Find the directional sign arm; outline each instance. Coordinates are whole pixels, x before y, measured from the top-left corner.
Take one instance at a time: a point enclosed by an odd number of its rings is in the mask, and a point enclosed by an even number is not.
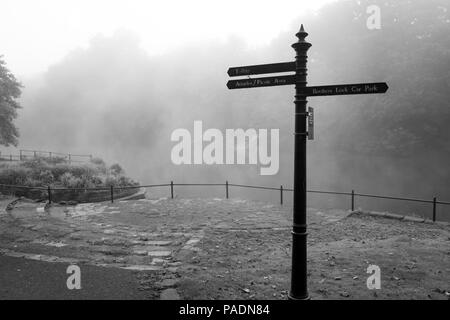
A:
[[[295,62],[285,62],[283,63],[277,63],[257,65],[247,66],[235,67],[229,68],[227,73],[231,77],[251,75],[271,73],[294,72],[296,68]]]
[[[344,95],[369,94],[378,94],[385,93],[388,89],[388,85],[385,83],[360,83],[358,84],[330,85],[324,86],[315,86],[307,87],[303,90],[307,96],[321,96]]]
[[[317,86],[305,87],[301,92],[307,96],[323,96],[346,95],[371,94],[378,94],[385,93],[388,89],[387,83],[360,83],[358,84],[349,84],[337,85]],[[227,82],[227,87],[230,89],[238,89],[273,86],[291,85],[296,83],[296,75],[288,75],[286,76],[279,76],[248,79],[231,80]]]
[[[230,89],[240,89],[249,88],[262,87],[275,86],[288,85],[295,84],[296,79],[296,75],[291,75],[287,76],[282,76],[268,77],[249,79],[231,80],[227,82],[227,87]]]

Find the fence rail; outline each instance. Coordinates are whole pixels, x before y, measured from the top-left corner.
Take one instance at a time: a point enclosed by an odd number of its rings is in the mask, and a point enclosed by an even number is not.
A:
[[[20,149],[18,155],[8,154],[2,154],[0,151],[0,161],[25,161],[30,159],[41,158],[45,158],[49,159],[56,158],[62,158],[66,160],[70,163],[71,162],[85,162],[89,161],[93,159],[93,155],[83,155],[67,153],[63,153],[50,151],[34,150]]]
[[[278,188],[265,186],[261,186],[238,184],[232,184],[227,181],[224,183],[176,183],[172,182],[165,184],[154,184],[130,186],[110,186],[91,188],[52,188],[51,186],[43,187],[33,187],[16,185],[0,184],[0,188],[19,188],[31,190],[46,190],[48,195],[48,202],[52,204],[52,191],[105,191],[110,190],[110,194],[111,202],[114,203],[114,191],[117,190],[138,189],[142,188],[165,187],[170,187],[170,193],[172,200],[174,197],[174,186],[216,186],[225,187],[225,195],[227,200],[229,197],[229,191],[230,187],[257,189],[279,191],[280,193],[280,204],[283,205],[283,198],[284,192],[293,192],[293,188],[284,188],[282,185]],[[350,207],[353,212],[355,209],[355,201],[356,197],[360,197],[384,199],[404,201],[426,203],[432,203],[432,220],[436,222],[437,205],[450,205],[450,202],[446,201],[438,201],[436,197],[430,200],[406,197],[399,197],[375,195],[371,194],[357,193],[353,190],[349,192],[327,191],[319,190],[307,190],[308,193],[324,194],[341,195],[350,196]]]

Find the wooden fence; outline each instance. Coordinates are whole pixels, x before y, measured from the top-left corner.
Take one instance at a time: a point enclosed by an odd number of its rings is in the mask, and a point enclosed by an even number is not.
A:
[[[93,156],[91,155],[83,155],[66,153],[62,153],[49,151],[34,150],[30,150],[20,149],[18,155],[8,154],[3,154],[0,151],[0,161],[24,161],[38,158],[51,159],[61,158],[70,163],[75,162],[87,162],[92,160]]]

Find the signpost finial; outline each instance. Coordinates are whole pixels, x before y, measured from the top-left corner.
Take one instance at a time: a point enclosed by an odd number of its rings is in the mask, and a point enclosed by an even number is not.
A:
[[[305,42],[305,39],[308,35],[309,34],[305,31],[304,26],[302,23],[299,31],[296,35],[299,40],[299,42]]]
[[[298,38],[298,42],[293,44],[292,47],[297,51],[301,51],[306,52],[309,48],[311,45],[309,42],[305,41],[305,39],[308,35],[308,34],[304,29],[303,23],[302,25],[301,23],[301,27],[298,33],[296,33],[296,37]]]

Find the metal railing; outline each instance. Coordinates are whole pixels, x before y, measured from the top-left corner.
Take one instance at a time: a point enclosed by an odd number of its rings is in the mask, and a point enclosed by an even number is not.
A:
[[[52,159],[57,158],[61,158],[69,162],[69,163],[74,162],[85,162],[89,161],[93,159],[93,155],[81,155],[68,153],[64,153],[49,151],[36,150],[32,150],[20,149],[18,155],[8,154],[2,154],[0,151],[0,161],[24,161],[32,159],[41,158]]]
[[[156,184],[129,186],[108,186],[92,188],[52,188],[51,186],[45,187],[33,187],[13,185],[0,184],[0,187],[11,188],[21,188],[25,189],[47,191],[48,198],[48,202],[52,204],[52,192],[55,191],[100,191],[100,190],[105,191],[110,190],[110,199],[113,204],[114,200],[115,190],[121,190],[147,188],[162,187],[170,187],[170,196],[173,200],[175,194],[174,189],[175,186],[189,186],[193,187],[200,186],[214,186],[225,187],[225,196],[228,200],[230,196],[230,187],[231,187],[279,191],[280,197],[280,204],[283,205],[283,198],[284,192],[293,192],[293,188],[284,188],[282,185],[278,188],[265,186],[261,186],[238,184],[232,184],[227,181],[224,183],[176,183],[172,182],[165,184]],[[356,197],[386,199],[412,202],[427,203],[432,204],[432,220],[436,222],[437,205],[450,205],[450,202],[446,201],[438,201],[435,196],[431,200],[406,197],[399,197],[376,195],[371,194],[357,193],[353,190],[349,192],[325,191],[321,190],[307,190],[308,193],[338,195],[350,196],[350,205],[351,211],[355,211],[355,201]]]

